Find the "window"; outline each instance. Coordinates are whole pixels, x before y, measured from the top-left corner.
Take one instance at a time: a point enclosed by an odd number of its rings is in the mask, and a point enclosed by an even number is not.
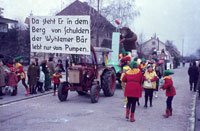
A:
[[[155,45],[157,43],[154,41],[153,40],[152,45]]]

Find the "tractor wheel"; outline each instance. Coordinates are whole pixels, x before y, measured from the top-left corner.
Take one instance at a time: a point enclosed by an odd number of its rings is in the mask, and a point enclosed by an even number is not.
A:
[[[60,84],[58,88],[58,97],[60,101],[66,101],[68,94],[68,85],[69,87],[68,83],[64,82]]]
[[[97,85],[92,85],[90,93],[91,101],[93,103],[99,102],[98,101],[99,97],[100,87]]]
[[[12,91],[11,96],[16,96],[17,94],[17,87],[14,87],[13,92]]]
[[[114,95],[115,87],[116,76],[114,71],[112,70],[111,70],[104,72],[104,73],[101,80],[101,86],[104,92],[104,95],[107,96],[113,96]]]
[[[86,93],[82,91],[77,91],[78,94],[82,96],[82,95],[86,95]]]

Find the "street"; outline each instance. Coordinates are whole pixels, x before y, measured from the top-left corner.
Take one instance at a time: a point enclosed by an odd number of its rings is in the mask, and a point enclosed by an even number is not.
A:
[[[3,131],[72,131],[188,131],[193,130],[194,126],[194,121],[192,115],[194,105],[195,93],[189,90],[188,73],[187,75],[188,66],[186,67],[180,67],[174,70],[173,79],[177,94],[174,98],[173,103],[173,116],[166,119],[161,115],[165,113],[166,104],[166,100],[165,91],[159,90],[158,98],[153,98],[153,107],[144,108],[144,94],[140,101],[140,106],[137,106],[136,110],[135,115],[136,122],[131,123],[130,121],[126,121],[125,116],[125,109],[123,106],[123,91],[117,88],[113,97],[105,97],[101,90],[101,95],[98,103],[94,104],[90,102],[90,95],[82,96],[78,96],[76,92],[69,92],[69,94],[66,102],[60,102],[57,96],[53,96],[52,93],[36,97],[30,99],[26,99],[22,101],[18,101],[0,105],[0,130]],[[19,95],[14,97],[24,98],[25,97],[30,97],[23,94]],[[7,100],[12,98],[11,96],[6,96],[5,99],[0,100],[0,102]],[[21,88],[25,90],[24,87],[19,87]]]

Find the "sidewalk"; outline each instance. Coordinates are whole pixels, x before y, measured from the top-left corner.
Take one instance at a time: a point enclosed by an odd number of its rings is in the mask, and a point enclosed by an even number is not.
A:
[[[24,86],[22,85],[21,80],[18,84],[18,94],[15,96],[4,95],[2,100],[1,98],[0,101],[0,105],[8,104],[9,103],[23,100],[28,99],[35,97],[40,97],[38,96],[46,95],[54,92],[52,91],[54,90],[46,91],[43,93],[37,92],[39,93],[31,95],[29,94],[30,95],[25,95],[26,91]],[[62,81],[60,82],[65,81],[66,77],[65,73],[62,73],[62,77],[64,77],[60,80]],[[28,67],[25,67],[24,71],[25,70],[26,73]],[[28,83],[28,79],[26,79],[26,83]]]

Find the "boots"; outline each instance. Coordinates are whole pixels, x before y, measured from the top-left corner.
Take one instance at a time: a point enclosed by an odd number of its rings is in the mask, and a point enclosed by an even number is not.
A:
[[[166,114],[163,114],[164,117],[167,118],[170,116],[170,110],[168,109],[166,109]]]
[[[145,103],[144,108],[147,108],[148,97],[146,98],[145,96]]]
[[[173,108],[169,109],[169,116],[172,116],[172,113],[173,109],[171,109]]]
[[[126,108],[126,119],[130,119],[129,118],[130,109]]]
[[[53,95],[54,97],[56,94],[56,90],[54,90]]]
[[[135,122],[134,115],[134,113],[131,113],[130,120],[130,122]]]
[[[29,88],[26,88],[27,93],[26,94],[26,95],[30,94]]]

